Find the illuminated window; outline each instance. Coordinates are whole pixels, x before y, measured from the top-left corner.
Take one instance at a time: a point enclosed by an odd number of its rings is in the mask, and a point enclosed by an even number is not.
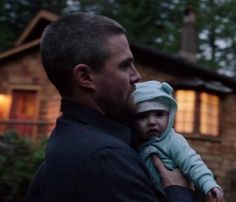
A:
[[[5,127],[4,123],[1,123],[1,121],[6,120],[8,118],[10,109],[11,101],[11,96],[9,95],[4,94],[0,94],[0,134],[2,134],[4,132],[5,128]]]
[[[176,97],[178,104],[178,113],[176,113],[175,123],[175,127],[177,131],[180,131],[188,133],[192,133],[194,129],[194,120],[195,108],[195,104],[196,96],[194,91],[181,90],[177,90],[179,91],[176,91]]]
[[[35,120],[35,119],[37,115],[37,91],[33,90],[13,90],[12,95],[12,103],[11,107],[10,116],[9,118],[14,120],[27,121],[27,120],[31,121]],[[32,134],[34,129],[35,128],[31,125],[22,123],[22,124],[15,125],[13,128],[18,132],[21,134]]]
[[[200,96],[200,133],[203,135],[208,135],[217,136],[218,134],[218,125],[219,119],[218,121],[219,113],[219,101],[218,96],[205,93],[201,93]]]
[[[0,94],[0,120],[5,119],[9,118],[8,117],[9,112],[11,103],[11,97],[10,95]]]
[[[175,121],[175,128],[177,132],[189,134],[193,134],[193,133],[202,135],[215,136],[219,135],[219,98],[218,96],[206,93],[201,93],[191,90],[177,90],[175,96],[178,103],[178,110],[176,114]]]
[[[12,119],[23,119],[25,120],[30,119],[34,119],[35,117],[36,108],[36,104],[37,92],[33,90],[13,90],[12,95],[13,99],[10,116],[11,116]]]

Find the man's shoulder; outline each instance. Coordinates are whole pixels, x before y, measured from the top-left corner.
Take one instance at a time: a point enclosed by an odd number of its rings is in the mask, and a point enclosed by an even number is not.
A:
[[[134,152],[127,143],[114,136],[114,135],[103,129],[98,127],[81,122],[77,122],[64,120],[60,120],[53,131],[48,144],[48,148],[52,148],[50,150],[55,152],[55,151],[63,154],[65,150],[71,153],[90,153],[90,154],[105,148],[110,148],[127,151]]]

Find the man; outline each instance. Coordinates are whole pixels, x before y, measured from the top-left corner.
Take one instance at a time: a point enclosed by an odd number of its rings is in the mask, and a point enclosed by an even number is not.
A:
[[[131,109],[130,95],[134,89],[134,84],[140,80],[140,76],[133,63],[133,57],[126,37],[124,28],[116,22],[103,16],[81,13],[61,17],[47,27],[43,35],[41,43],[41,50],[42,62],[48,77],[55,86],[62,97],[61,110],[62,116],[58,118],[55,128],[50,136],[46,151],[45,159],[38,170],[29,189],[27,197],[28,202],[38,201],[49,202],[70,202],[82,201],[86,202],[99,201],[107,202],[116,201],[151,201],[161,201],[166,199],[160,192],[155,193],[145,165],[138,157],[135,151],[130,148],[131,134],[129,129],[121,121]],[[182,178],[176,182],[175,178],[180,176],[166,170],[157,158],[153,160],[161,171],[161,175],[168,190],[170,201],[193,201],[190,191],[181,187],[171,186],[169,185],[180,185],[184,187]],[[169,175],[173,175],[174,182],[170,181]],[[181,193],[176,197],[175,192]]]

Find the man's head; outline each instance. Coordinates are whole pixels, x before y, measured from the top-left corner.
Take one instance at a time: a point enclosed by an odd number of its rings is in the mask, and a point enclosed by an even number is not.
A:
[[[125,30],[116,22],[108,18],[91,14],[82,13],[72,15],[68,15],[60,18],[49,25],[45,30],[43,34],[40,48],[41,48],[42,61],[46,72],[50,80],[56,87],[62,96],[71,96],[73,93],[73,84],[72,77],[74,67],[79,64],[84,64],[89,65],[92,69],[97,70],[103,66],[104,62],[109,56],[109,52],[106,47],[106,41],[111,35],[118,34],[124,34]]]
[[[107,114],[111,111],[119,110],[122,104],[127,104],[131,92],[134,88],[134,84],[141,78],[133,64],[133,56],[129,47],[124,28],[118,23],[113,20],[103,16],[85,13],[78,13],[71,15],[65,16],[55,21],[47,27],[42,37],[41,48],[42,62],[49,79],[55,85],[62,97],[72,99],[91,106]]]
[[[173,123],[174,115],[176,111],[176,103],[172,96],[173,89],[169,84],[165,82],[161,83],[157,81],[148,81],[136,84],[136,89],[132,95],[136,106],[136,114],[135,127],[138,132],[140,136],[141,141],[145,141],[154,137],[161,137],[168,133],[172,127]]]

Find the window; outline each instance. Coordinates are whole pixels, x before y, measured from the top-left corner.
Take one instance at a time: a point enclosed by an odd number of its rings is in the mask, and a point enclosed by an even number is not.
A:
[[[23,123],[16,124],[14,127],[15,130],[21,134],[25,134],[32,135],[34,130],[33,126],[29,124],[25,124],[28,122],[26,121],[31,121],[35,120],[37,112],[37,91],[33,90],[13,90],[12,93],[12,102],[9,119],[21,121]]]
[[[177,91],[176,92],[176,97],[178,104],[178,112],[176,113],[175,126],[176,130],[188,133],[193,133],[194,129],[194,123],[195,105],[196,96],[194,92],[193,91],[189,91],[179,90]]]
[[[0,120],[2,120],[7,119],[11,103],[11,97],[10,95],[0,94]]]
[[[200,134],[204,135],[208,135],[210,134],[213,136],[217,136],[219,132],[218,133],[219,106],[219,101],[218,96],[205,93],[201,93],[200,96]]]
[[[215,95],[204,92],[198,92],[191,90],[177,90],[175,96],[178,103],[178,110],[176,114],[175,123],[175,128],[177,132],[188,134],[199,134],[205,136],[218,136],[219,132],[219,96]]]
[[[35,109],[36,102],[36,98],[37,92],[33,90],[13,90],[12,94],[13,100],[11,111],[10,115],[12,119],[31,119],[35,118],[35,114],[36,108]]]
[[[3,133],[5,129],[4,120],[6,120],[8,118],[9,114],[10,107],[11,103],[11,96],[6,94],[0,94],[0,135],[3,134]]]

